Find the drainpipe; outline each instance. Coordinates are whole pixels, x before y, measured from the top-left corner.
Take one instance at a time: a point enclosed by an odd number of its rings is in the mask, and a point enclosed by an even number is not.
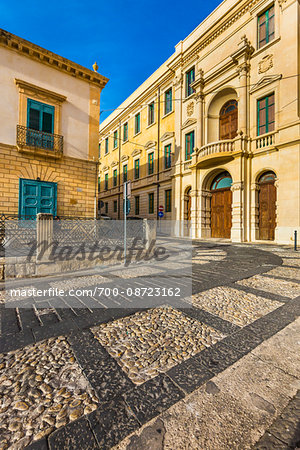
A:
[[[98,180],[98,173],[99,163],[99,159],[96,160],[95,168],[96,166],[95,182],[95,186],[94,203],[94,219],[98,218],[97,217],[97,198]]]
[[[159,206],[159,183],[160,163],[159,165],[160,158],[159,160],[160,156],[160,87],[158,87],[158,103],[157,120],[158,124],[157,129],[157,209],[156,213],[157,217],[157,220],[159,220],[158,212]]]

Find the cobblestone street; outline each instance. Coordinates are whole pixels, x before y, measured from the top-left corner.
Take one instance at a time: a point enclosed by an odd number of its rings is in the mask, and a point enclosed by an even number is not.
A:
[[[35,300],[23,307],[8,308],[1,304],[0,371],[0,436],[0,449],[111,449],[120,450],[173,449],[294,449],[300,447],[300,340],[300,254],[284,247],[240,245],[221,243],[195,242],[193,251],[192,294],[179,305],[169,305],[160,297],[151,309],[139,306],[138,299],[116,298],[114,306],[91,303],[68,307],[67,300],[64,307],[51,299],[44,304]],[[92,272],[74,276],[66,282],[58,276],[49,278],[47,282],[52,286],[90,287],[107,281],[106,276]],[[117,286],[120,279],[133,279],[133,283],[150,285],[153,273],[144,268],[135,274],[128,268],[114,273],[114,282]],[[174,284],[184,282],[174,278]]]

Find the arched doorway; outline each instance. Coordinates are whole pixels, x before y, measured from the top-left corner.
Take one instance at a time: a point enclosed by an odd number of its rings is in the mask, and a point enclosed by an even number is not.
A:
[[[220,140],[233,139],[237,136],[238,120],[238,104],[236,100],[228,100],[223,106],[220,111],[219,124],[219,129],[220,137],[219,135]]]
[[[227,171],[224,171],[215,177],[211,185],[211,195],[212,193],[211,202],[211,237],[216,238],[231,238],[232,214],[232,193],[230,188],[232,183],[232,179],[230,175]]]
[[[191,194],[190,196],[191,190],[191,186],[190,186],[186,188],[184,195],[184,216],[185,230],[184,234],[185,236],[189,236],[190,235],[191,215]]]
[[[269,171],[262,174],[258,181],[259,185],[258,201],[259,209],[259,240],[274,240],[275,236],[276,218],[276,189],[275,184],[276,176],[274,172]]]

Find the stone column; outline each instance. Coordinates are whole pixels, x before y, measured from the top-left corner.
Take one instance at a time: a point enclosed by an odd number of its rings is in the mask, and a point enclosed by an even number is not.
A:
[[[258,198],[259,194],[259,184],[257,183],[252,183],[251,186],[251,236],[251,240],[252,242],[258,239],[259,225],[259,202]]]
[[[37,261],[42,262],[48,261],[52,249],[53,235],[53,215],[46,213],[38,213],[37,216],[36,234],[37,240],[37,251],[36,255]]]
[[[173,97],[177,101],[173,101],[175,116],[175,127],[174,146],[175,144],[174,153],[174,167],[173,172],[174,176],[173,180],[174,194],[174,214],[172,215],[174,222],[174,236],[183,236],[184,230],[183,221],[184,217],[182,201],[181,165],[182,157],[182,138],[181,134],[182,116],[182,89],[183,79],[180,66],[176,71],[173,81]]]
[[[232,183],[231,187],[232,195],[232,219],[231,238],[232,242],[243,242],[243,192],[244,186],[242,181]]]
[[[192,167],[192,186],[190,194],[191,198],[191,232],[190,237],[195,238],[199,237],[198,232],[198,228],[200,219],[199,214],[198,193],[197,178],[198,172],[196,167]]]

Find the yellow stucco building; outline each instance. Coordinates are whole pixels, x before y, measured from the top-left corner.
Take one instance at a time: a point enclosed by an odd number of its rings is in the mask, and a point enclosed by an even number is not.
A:
[[[14,215],[31,218],[40,212],[51,213],[55,216],[94,217],[96,212],[96,199],[99,119],[100,109],[100,93],[108,80],[97,72],[81,66],[19,37],[0,29],[0,163],[0,214],[7,216]]]
[[[122,186],[124,178],[132,180],[131,216],[157,218],[158,206],[164,207],[164,218],[179,220],[174,232],[178,235],[199,238],[228,238],[235,242],[273,241],[291,245],[295,229],[300,232],[300,197],[299,44],[299,2],[292,0],[259,1],[255,0],[225,0],[187,37],[176,45],[174,54],[100,125],[100,182],[98,186],[101,212],[115,218],[122,217]]]

